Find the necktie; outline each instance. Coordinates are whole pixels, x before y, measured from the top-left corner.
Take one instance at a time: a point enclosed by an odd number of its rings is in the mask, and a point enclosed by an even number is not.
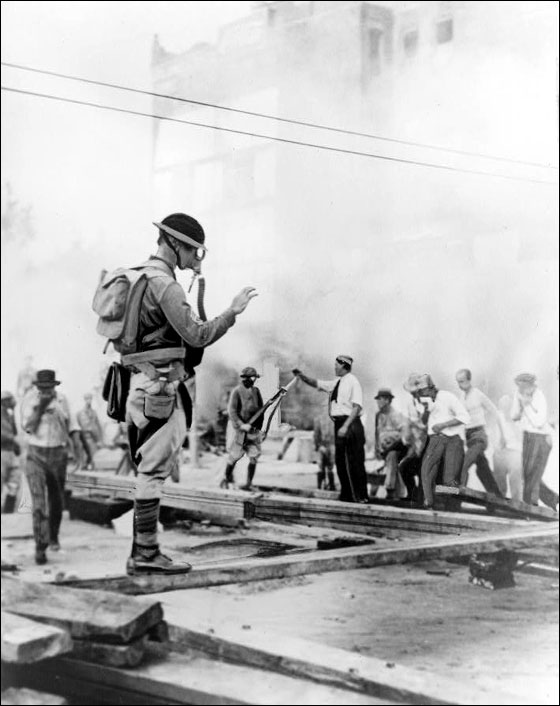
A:
[[[340,385],[340,380],[338,380],[331,394],[330,403],[335,402],[337,401],[339,385]]]

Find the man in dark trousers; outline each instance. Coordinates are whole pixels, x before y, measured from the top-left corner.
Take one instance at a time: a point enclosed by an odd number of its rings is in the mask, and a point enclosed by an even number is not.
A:
[[[529,504],[538,505],[542,479],[552,446],[551,427],[548,421],[548,412],[547,403],[543,393],[536,384],[537,377],[532,373],[521,373],[514,378],[517,388],[514,396],[511,414],[512,421],[519,421],[523,434],[522,457],[523,487],[523,501]],[[549,500],[550,505],[554,507]]]
[[[245,453],[249,460],[247,471],[247,483],[240,489],[251,490],[258,460],[261,454],[261,430],[263,422],[262,415],[251,424],[247,423],[263,405],[263,401],[260,391],[255,385],[256,379],[260,377],[254,367],[245,367],[240,374],[241,384],[233,389],[230,396],[228,406],[228,415],[234,429],[235,434],[228,450],[228,458],[224,477],[220,484],[221,488],[229,488],[234,481],[233,473],[236,464]]]
[[[56,551],[60,550],[59,533],[62,518],[68,456],[70,421],[70,412],[66,398],[55,390],[60,383],[52,369],[38,370],[34,382],[35,391],[27,394],[22,405],[22,425],[28,436],[28,449],[25,470],[32,501],[33,529],[36,549],[35,560],[37,564],[45,564],[47,560],[46,552],[47,548]]]
[[[188,572],[192,566],[185,562],[175,562],[160,551],[157,526],[163,483],[172,472],[192,419],[192,407],[195,401],[195,366],[200,360],[200,351],[223,336],[257,293],[253,287],[246,287],[237,294],[228,308],[211,320],[203,321],[195,315],[186,300],[185,292],[176,279],[175,270],[192,270],[195,275],[200,274],[202,261],[207,252],[204,229],[195,219],[183,213],[174,213],[154,225],[158,228],[158,250],[141,267],[147,278],[147,286],[141,302],[135,353],[122,355],[122,364],[131,371],[130,388],[126,406],[126,413],[132,456],[136,464],[137,472],[134,500],[134,530],[132,551],[127,563],[127,574],[155,573],[172,574]]]
[[[332,380],[318,380],[308,376],[298,369],[294,369],[293,373],[307,384],[329,394],[329,413],[334,422],[335,438],[335,461],[341,488],[340,500],[348,502],[367,503],[368,499],[365,465],[365,432],[360,418],[362,411],[363,403],[361,386],[357,378],[351,372],[353,360],[349,355],[338,355],[334,367],[336,378]]]
[[[427,422],[428,442],[422,461],[421,474],[424,497],[424,509],[433,509],[435,484],[440,464],[443,458],[443,485],[458,487],[464,458],[465,425],[469,423],[470,417],[462,402],[453,394],[445,390],[438,389],[430,375],[425,374],[420,377],[418,385],[419,400],[428,402],[429,417]],[[447,504],[448,509],[455,509],[455,499]]]

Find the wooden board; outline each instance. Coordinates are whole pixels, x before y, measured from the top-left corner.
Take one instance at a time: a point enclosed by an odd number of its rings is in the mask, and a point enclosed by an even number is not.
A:
[[[114,594],[95,591],[80,591],[58,585],[28,583],[14,578],[3,577],[1,591],[2,609],[32,619],[67,629],[73,638],[88,638],[117,643],[127,643],[140,637],[163,619],[163,613],[160,602],[143,599],[132,599]]]
[[[2,691],[1,702],[3,706],[58,706],[67,704],[67,700],[60,696],[25,688],[17,688],[11,687]]]
[[[528,517],[532,519],[546,521],[558,521],[560,517],[558,513],[549,508],[531,505],[523,502],[505,498],[501,498],[495,495],[465,487],[453,487],[437,485],[435,491],[438,496],[456,497],[466,502],[484,506],[490,509],[500,509],[517,516]]]
[[[259,496],[251,501],[255,504],[254,514],[255,518],[277,522],[291,522],[332,527],[341,530],[353,530],[365,534],[382,535],[386,529],[398,529],[428,533],[444,534],[459,533],[465,530],[493,530],[503,527],[525,526],[523,522],[513,519],[491,517],[454,512],[430,511],[382,505],[364,505],[335,501],[309,498],[287,497],[280,495]]]
[[[39,665],[34,666],[31,676],[40,684],[39,677],[50,680],[62,685],[68,680],[74,680],[74,688],[81,683],[82,699],[94,693],[97,703],[152,703],[146,697],[154,699],[153,703],[205,704],[310,704],[357,704],[382,704],[393,703],[351,690],[328,686],[305,679],[292,677],[243,665],[230,664],[194,654],[171,653],[148,659],[141,669],[132,670],[103,667],[68,658],[52,660],[47,670]],[[124,701],[109,701],[103,696],[112,690],[112,698],[121,690],[133,697]]]
[[[292,576],[386,565],[436,559],[445,559],[477,553],[492,552],[501,549],[519,549],[547,544],[558,545],[558,524],[552,526],[539,524],[526,526],[522,529],[505,529],[500,532],[469,534],[459,537],[438,537],[414,540],[390,548],[371,546],[346,548],[311,552],[304,554],[223,562],[211,567],[196,567],[188,574],[172,576],[120,576],[102,579],[62,582],[68,585],[102,589],[128,594],[147,594],[187,588],[195,588],[232,583],[284,578]]]
[[[52,657],[72,650],[72,639],[67,631],[53,626],[35,622],[27,618],[1,611],[1,658],[3,662],[25,664]]]
[[[374,536],[383,536],[387,530],[399,530],[438,533],[459,533],[465,529],[481,530],[516,524],[516,520],[453,512],[427,512],[423,510],[381,505],[361,505],[329,499],[243,492],[206,489],[191,489],[175,484],[165,484],[163,490],[162,505],[185,510],[192,519],[208,519],[217,524],[234,526],[244,519],[256,518],[276,522],[290,522],[335,528],[341,531],[353,531]],[[66,487],[97,494],[101,492],[117,497],[132,497],[135,482],[133,478],[90,472],[76,472],[70,477]]]
[[[112,644],[88,640],[74,639],[74,646],[72,652],[72,657],[86,661],[109,666],[120,667],[137,667],[144,659],[147,637],[143,637],[130,643],[122,645],[118,644]]]
[[[351,688],[388,701],[413,704],[453,704],[457,703],[477,705],[496,704],[521,704],[528,703],[511,694],[498,692],[494,689],[478,687],[474,684],[458,683],[456,679],[439,674],[436,665],[433,673],[417,670],[383,660],[285,635],[277,636],[244,631],[237,628],[216,626],[211,631],[170,624],[170,640],[174,649],[196,649],[221,659],[310,679],[342,688]]]
[[[255,494],[239,491],[229,491],[194,489],[171,483],[167,483],[163,485],[162,506],[180,509],[186,512],[190,518],[197,520],[207,519],[217,524],[228,526],[237,526],[243,519],[251,516],[251,509],[247,504]],[[133,498],[136,479],[93,472],[77,472],[69,476],[66,487],[70,490],[81,492],[85,491],[95,494],[105,494],[112,497],[121,498]]]

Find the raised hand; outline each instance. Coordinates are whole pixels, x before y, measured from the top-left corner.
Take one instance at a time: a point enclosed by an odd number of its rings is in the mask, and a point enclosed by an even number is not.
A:
[[[258,295],[258,293],[254,287],[249,286],[244,288],[235,296],[233,300],[230,308],[237,314],[242,313],[246,308],[250,300]]]

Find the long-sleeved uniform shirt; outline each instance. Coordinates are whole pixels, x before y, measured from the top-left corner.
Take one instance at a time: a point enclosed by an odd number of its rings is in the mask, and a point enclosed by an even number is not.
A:
[[[157,259],[150,259],[142,265],[151,268],[152,272],[158,269],[160,274],[150,277],[142,303],[139,326],[139,352],[171,347],[180,347],[183,341],[195,348],[202,348],[218,340],[235,322],[235,312],[229,307],[223,313],[205,323],[197,316],[187,302],[183,288],[176,280],[173,270],[164,261]]]
[[[239,430],[242,424],[247,423],[252,416],[263,406],[263,402],[261,394],[258,388],[254,386],[248,388],[241,384],[233,389],[229,399],[228,408],[228,414],[234,429]],[[263,419],[262,416],[254,422],[252,426],[257,429],[262,429]]]

